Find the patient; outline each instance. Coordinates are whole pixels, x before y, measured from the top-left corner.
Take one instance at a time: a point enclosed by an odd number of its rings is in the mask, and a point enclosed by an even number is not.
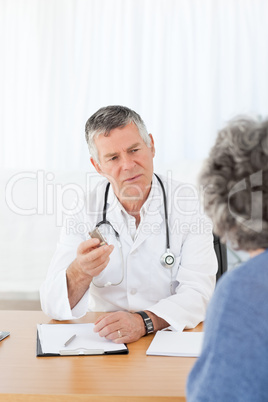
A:
[[[203,349],[189,376],[187,386],[187,401],[226,402],[255,402],[268,400],[268,232],[268,120],[261,122],[246,118],[233,121],[220,132],[201,173],[200,183],[203,187],[205,212],[212,218],[215,231],[223,241],[228,241],[234,248],[247,251],[251,258],[244,264],[223,276],[219,281],[208,309],[205,324],[205,335]]]

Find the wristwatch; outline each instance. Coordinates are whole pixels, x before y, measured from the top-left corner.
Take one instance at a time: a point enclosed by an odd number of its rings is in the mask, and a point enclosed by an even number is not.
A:
[[[154,332],[154,328],[153,323],[149,316],[143,311],[138,311],[140,312],[136,312],[136,314],[139,314],[143,319],[146,331],[146,335],[147,335]]]

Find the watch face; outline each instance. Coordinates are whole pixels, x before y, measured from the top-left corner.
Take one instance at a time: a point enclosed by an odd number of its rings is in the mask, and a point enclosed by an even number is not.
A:
[[[145,320],[146,332],[148,334],[153,333],[154,331],[153,323],[149,317],[147,317],[149,318]]]

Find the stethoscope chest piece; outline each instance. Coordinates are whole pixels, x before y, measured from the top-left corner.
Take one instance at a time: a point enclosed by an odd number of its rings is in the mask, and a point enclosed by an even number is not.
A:
[[[172,268],[174,266],[175,262],[175,255],[168,249],[167,248],[167,252],[162,255],[160,261],[163,267],[168,268]]]

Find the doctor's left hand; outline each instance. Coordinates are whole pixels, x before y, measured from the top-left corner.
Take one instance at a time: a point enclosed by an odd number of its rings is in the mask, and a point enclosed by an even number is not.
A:
[[[143,321],[139,315],[127,312],[121,311],[116,312],[107,313],[99,317],[95,323],[94,332],[98,332],[100,336],[113,341],[115,343],[128,343],[136,341],[146,334],[145,327]]]

